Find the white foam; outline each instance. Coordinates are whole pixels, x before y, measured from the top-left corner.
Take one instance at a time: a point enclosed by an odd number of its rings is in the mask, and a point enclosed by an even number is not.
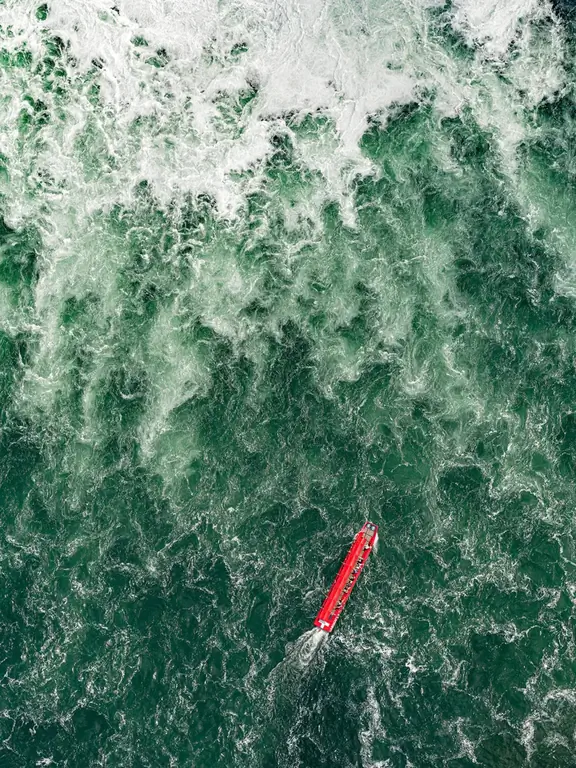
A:
[[[219,214],[231,221],[245,211],[249,193],[266,190],[265,162],[273,150],[270,138],[278,132],[291,136],[295,162],[314,177],[292,206],[286,203],[285,224],[290,233],[310,222],[301,240],[286,247],[285,274],[304,283],[311,277],[306,264],[331,262],[328,248],[311,256],[304,249],[322,240],[322,209],[327,200],[338,200],[345,223],[354,227],[353,189],[356,176],[376,173],[358,145],[372,115],[385,125],[391,107],[433,91],[437,116],[455,115],[467,105],[482,128],[495,137],[505,172],[528,207],[532,191],[517,182],[516,148],[527,134],[521,88],[533,106],[562,84],[562,36],[550,19],[545,34],[531,34],[530,20],[547,20],[548,6],[531,0],[489,0],[480,7],[467,0],[456,0],[453,24],[471,44],[482,45],[485,54],[469,61],[452,57],[431,29],[429,9],[438,3],[425,0],[372,0],[363,3],[341,0],[330,4],[317,0],[237,0],[191,3],[187,0],[117,0],[118,14],[107,0],[62,0],[51,4],[46,21],[36,20],[37,0],[8,0],[0,8],[0,24],[15,31],[4,43],[11,52],[26,47],[35,59],[31,68],[5,70],[4,97],[0,104],[0,140],[10,168],[5,203],[7,222],[17,228],[32,222],[42,237],[43,248],[33,310],[23,311],[11,305],[9,293],[0,294],[3,327],[35,329],[41,342],[24,383],[24,398],[50,410],[66,378],[65,337],[59,323],[64,300],[94,292],[99,300],[101,325],[115,320],[120,302],[118,275],[127,257],[126,243],[106,230],[105,215],[115,206],[135,206],[135,185],[146,179],[161,206],[207,191],[216,201]],[[358,298],[352,299],[356,282],[364,279],[378,295],[379,316],[373,344],[392,345],[409,334],[414,297],[387,276],[387,253],[373,269],[351,248],[340,256],[348,268],[324,309],[328,322],[315,341],[316,376],[327,395],[336,380],[356,381],[375,349],[354,346],[337,335],[338,326],[352,323],[359,310]],[[202,322],[236,346],[245,343],[254,359],[259,353],[258,329],[241,312],[259,292],[264,272],[245,267],[219,243],[212,247],[199,243],[204,259],[196,259],[194,278],[185,290],[195,296]],[[174,408],[209,385],[202,362],[169,335],[170,355],[158,354],[161,319],[148,344],[159,365],[141,435],[144,452],[151,457]],[[36,68],[55,34],[63,40],[66,99],[47,89]],[[441,310],[452,253],[447,247],[439,259],[420,248],[423,269]],[[104,337],[94,351],[90,384],[84,392],[84,413],[90,423],[97,383],[107,374],[111,352]],[[17,122],[21,109],[31,109],[23,94],[45,102],[51,120],[24,139]],[[430,370],[415,358],[406,357],[405,389],[415,396],[429,387]],[[298,316],[296,290],[270,320],[267,331],[275,336],[284,322]],[[320,138],[300,135],[298,123],[307,115],[329,118]],[[249,88],[255,93],[251,103],[229,120],[226,116]],[[490,57],[498,56],[510,69],[512,85],[502,80]],[[572,296],[575,282],[572,272],[559,280],[559,290]],[[449,146],[433,149],[451,173]],[[516,58],[510,64],[505,52],[513,39],[519,44]],[[161,48],[166,52],[164,67],[149,63]],[[190,355],[181,369],[166,361]],[[100,102],[94,105],[90,87],[100,86]],[[242,43],[246,51],[232,53]]]
[[[143,177],[154,183],[157,195],[167,202],[177,189],[211,192],[223,212],[233,215],[241,203],[240,190],[228,175],[259,164],[270,152],[269,134],[277,129],[274,119],[288,112],[298,115],[321,111],[332,118],[340,144],[325,173],[334,197],[343,196],[348,164],[365,173],[368,167],[359,151],[358,141],[366,129],[368,116],[412,97],[419,78],[410,73],[408,51],[398,44],[398,28],[402,27],[401,38],[413,50],[422,31],[425,2],[415,15],[414,7],[375,3],[361,10],[346,2],[331,7],[318,0],[285,0],[272,6],[267,1],[191,4],[185,0],[157,4],[122,0],[117,14],[105,0],[63,0],[51,6],[47,20],[40,24],[34,18],[36,3],[29,0],[19,4],[13,0],[0,10],[0,24],[10,24],[19,32],[10,43],[14,49],[23,44],[39,55],[47,32],[61,37],[77,65],[69,74],[74,80],[94,71],[93,60],[103,61],[103,68],[92,78],[99,83],[103,111],[98,120],[102,136],[117,159],[119,170],[109,175],[116,197],[129,171],[132,181]],[[243,119],[243,130],[225,138],[216,127],[219,97],[224,93],[235,97],[251,82],[259,88],[252,110]],[[76,118],[67,122],[62,135],[55,137],[52,126],[42,130],[63,169],[72,154],[72,142],[86,127],[87,118],[93,111],[83,95],[81,102],[76,96],[67,108]],[[138,117],[150,117],[162,131],[134,141],[128,133]],[[160,48],[167,52],[166,66],[157,69],[148,62]],[[247,52],[235,57],[229,55],[234,44],[245,43]],[[136,37],[147,41],[147,46],[133,44]],[[51,98],[37,86],[37,97]],[[69,181],[75,177],[69,171],[62,174]],[[50,154],[49,167],[54,166],[54,155]]]
[[[85,201],[74,195],[74,205],[106,207],[126,200],[132,185],[142,178],[152,182],[160,200],[166,203],[179,191],[210,192],[225,215],[235,215],[243,203],[247,183],[230,175],[250,168],[256,169],[271,152],[270,137],[283,123],[282,115],[326,114],[335,130],[336,149],[323,154],[317,146],[297,146],[297,156],[311,168],[318,168],[326,181],[325,194],[340,201],[347,223],[354,225],[354,214],[347,192],[354,175],[372,171],[358,146],[370,115],[385,113],[392,104],[413,100],[424,86],[435,90],[437,103],[450,111],[478,98],[466,67],[462,71],[429,33],[428,9],[438,3],[377,1],[359,5],[345,0],[329,5],[319,0],[282,0],[272,6],[266,0],[190,3],[186,0],[159,3],[119,0],[117,14],[106,0],[65,0],[52,4],[46,22],[35,20],[36,0],[9,0],[0,10],[0,25],[11,25],[16,34],[7,43],[13,51],[24,45],[40,57],[47,33],[61,37],[76,65],[67,74],[78,90],[65,106],[67,120],[41,129],[45,148],[38,151],[37,164],[49,168],[59,189],[61,207],[69,192],[84,187],[92,191]],[[458,0],[453,23],[468,39],[503,55],[518,29],[529,30],[528,20],[545,17],[546,9],[534,0],[491,1],[481,4]],[[85,179],[73,144],[91,124],[116,165],[102,178]],[[226,128],[219,116],[222,97],[234,100],[250,84],[258,86],[257,96],[238,124]],[[3,136],[14,149],[18,142],[14,126],[19,109],[17,97],[3,116]],[[534,99],[559,84],[558,68],[549,64],[539,84],[531,84]],[[26,89],[51,104],[54,95],[44,92],[39,77],[31,77]],[[99,83],[101,108],[93,109],[86,95],[88,82]],[[15,195],[10,212],[15,222],[26,215],[21,196]],[[158,68],[148,63],[160,48],[167,52],[165,66]],[[28,185],[29,167],[11,167],[25,189]],[[136,119],[148,118],[151,130],[134,132]],[[505,104],[497,123],[502,130],[510,111]],[[231,55],[234,44],[245,44],[244,53]],[[104,62],[101,70],[94,72],[93,60]],[[547,44],[542,50],[543,68],[548,50]],[[146,41],[147,45],[135,45],[136,38]]]
[[[484,0],[480,2],[473,0],[454,0],[454,16],[455,26],[464,34],[470,46],[480,43],[488,55],[495,56],[503,56],[516,35],[521,21],[537,17],[544,17],[549,9],[538,0]]]
[[[321,629],[315,628],[304,633],[291,645],[286,657],[286,662],[303,670],[307,669],[313,661],[320,649],[324,646],[328,639],[329,635]]]
[[[363,768],[384,768],[389,763],[382,761],[374,762],[372,755],[373,751],[373,744],[375,739],[379,739],[383,740],[386,736],[386,732],[382,724],[380,705],[375,693],[374,687],[371,684],[368,689],[366,702],[363,709],[364,719],[368,721],[366,729],[359,731],[359,739],[361,747],[361,758]]]

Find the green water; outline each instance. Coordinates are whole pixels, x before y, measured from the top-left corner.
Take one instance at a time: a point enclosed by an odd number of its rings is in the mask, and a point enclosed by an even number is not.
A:
[[[563,768],[576,765],[576,130],[574,26],[571,3],[503,2],[296,2],[100,2],[0,1],[0,630],[0,767],[387,768]],[[311,624],[354,534],[367,518],[380,525],[380,543],[329,641],[316,646]]]

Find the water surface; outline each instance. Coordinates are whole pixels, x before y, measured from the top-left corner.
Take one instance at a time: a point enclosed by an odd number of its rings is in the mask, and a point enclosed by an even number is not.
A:
[[[116,0],[4,0],[0,5],[0,502],[0,763],[1,767],[387,768],[562,768],[575,765],[576,252],[575,49],[573,5],[567,0],[328,0]],[[367,518],[380,525],[380,545],[328,643],[307,632],[353,535]]]

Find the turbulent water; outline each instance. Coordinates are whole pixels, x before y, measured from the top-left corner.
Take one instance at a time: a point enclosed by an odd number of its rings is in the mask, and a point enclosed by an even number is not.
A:
[[[0,6],[0,767],[217,768],[562,768],[576,765],[576,14],[568,0],[216,0],[2,0]],[[380,525],[380,551],[370,560],[333,635],[324,643],[310,626],[354,534],[367,518]]]

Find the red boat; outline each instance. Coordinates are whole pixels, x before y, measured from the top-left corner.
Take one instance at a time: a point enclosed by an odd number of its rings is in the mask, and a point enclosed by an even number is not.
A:
[[[328,633],[331,632],[345,605],[370,553],[377,541],[378,527],[367,521],[357,534],[349,551],[315,620],[313,624]]]

